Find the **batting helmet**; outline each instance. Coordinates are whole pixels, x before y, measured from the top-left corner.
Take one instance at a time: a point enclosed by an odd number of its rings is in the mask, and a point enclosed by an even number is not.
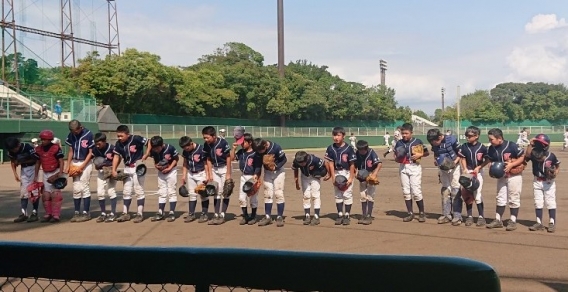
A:
[[[99,157],[101,156],[97,157],[93,160],[93,164],[94,164],[96,168],[102,168],[104,165],[106,159],[104,158],[106,157]]]
[[[548,147],[550,144],[550,139],[547,135],[543,134],[539,134],[534,138],[535,146],[537,146],[536,143],[542,144],[541,145],[542,147],[548,149]]]
[[[348,180],[345,176],[341,175],[337,175],[335,178],[335,184],[340,191],[344,191],[347,190],[348,186],[347,185]]]
[[[362,182],[366,180],[369,175],[369,174],[368,170],[364,169],[359,169],[361,170],[358,170],[356,178],[360,181]]]
[[[189,192],[186,186],[185,185],[181,185],[183,186],[180,186],[178,191],[179,191],[180,196],[185,197],[189,197]]]
[[[404,146],[400,146],[396,148],[395,149],[395,155],[397,160],[398,160],[402,159],[408,155],[406,148]]]
[[[213,196],[217,195],[219,187],[217,182],[215,181],[211,181],[206,184],[206,192],[207,196]]]
[[[254,186],[255,182],[254,180],[250,179],[243,184],[242,191],[248,195],[253,195],[254,190]]]
[[[157,163],[157,165],[163,167],[169,165],[169,161],[167,159],[163,159]]]
[[[141,164],[136,167],[136,172],[137,176],[141,176],[140,177],[145,175],[147,171],[147,167],[143,164]]]
[[[54,139],[54,135],[53,131],[49,130],[44,130],[40,132],[39,136],[41,140],[50,140],[50,141]]]
[[[54,181],[53,185],[55,189],[64,189],[67,185],[67,181],[68,177],[65,175],[58,178]]]
[[[471,174],[464,174],[460,176],[459,181],[460,185],[465,189],[471,192],[475,192],[479,187],[480,183],[476,176]]]
[[[492,162],[489,171],[489,175],[493,178],[501,178],[505,176],[505,163],[503,162]]]

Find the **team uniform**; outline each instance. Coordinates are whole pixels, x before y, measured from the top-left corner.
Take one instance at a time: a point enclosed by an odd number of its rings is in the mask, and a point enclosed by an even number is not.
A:
[[[564,139],[563,150],[562,148],[563,152],[568,146],[568,132],[566,132],[563,135]]]
[[[163,161],[167,161],[167,165],[164,165],[162,170],[158,170],[158,193],[159,197],[158,201],[159,205],[158,213],[152,218],[152,221],[158,221],[164,219],[164,211],[166,203],[169,202],[170,206],[170,209],[167,220],[168,222],[172,222],[176,219],[174,214],[177,202],[177,192],[176,188],[177,184],[177,168],[174,167],[166,173],[162,172],[173,164],[172,163],[179,157],[177,150],[172,145],[164,144],[160,152],[151,151],[151,155],[154,161],[155,165],[157,165]]]
[[[215,214],[213,219],[207,223],[210,225],[217,225],[225,223],[225,212],[227,211],[229,203],[229,198],[223,198],[222,195],[227,173],[227,164],[230,157],[230,148],[228,143],[223,137],[217,137],[213,144],[205,143],[204,148],[205,157],[212,163],[212,178],[218,185],[217,193],[214,198],[214,204]],[[223,205],[221,210],[221,200]]]
[[[461,145],[458,152],[458,156],[465,160],[466,167],[465,172],[469,173],[473,173],[476,167],[480,166],[487,154],[487,147],[478,141],[475,145],[469,143],[465,143]],[[479,173],[474,174],[479,182],[479,187],[474,193],[474,200],[476,204],[479,215],[478,220],[476,224],[478,226],[484,226],[486,223],[484,216],[484,206],[482,194],[483,180],[483,170],[480,170]],[[472,205],[467,205],[467,213],[468,217],[466,220],[466,224],[468,220],[473,219],[472,214]],[[461,210],[461,203],[460,208]]]
[[[8,151],[8,156],[10,160],[16,162],[20,167],[20,191],[21,215],[13,221],[17,223],[25,221],[33,222],[38,220],[37,215],[39,204],[39,200],[31,198],[28,188],[36,180],[35,175],[35,166],[37,161],[34,147],[27,143],[20,143],[20,146],[16,152]],[[33,157],[25,163],[18,163],[17,158],[22,155]],[[32,214],[28,216],[27,208],[29,200],[31,200],[33,205]]]
[[[46,146],[39,145],[35,150],[35,154],[40,164],[43,171],[43,181],[44,187],[42,195],[42,200],[46,213],[41,221],[44,222],[48,222],[53,219],[53,222],[58,222],[60,219],[62,200],[63,200],[61,190],[55,188],[48,180],[48,178],[59,173],[64,166],[60,164],[59,160],[64,158],[64,155],[60,146],[52,143]]]
[[[195,220],[195,212],[197,204],[197,199],[198,195],[195,191],[196,187],[206,181],[207,176],[205,171],[206,167],[206,155],[204,151],[203,145],[195,143],[195,148],[191,151],[182,150],[182,156],[184,159],[183,166],[187,171],[186,183],[189,193],[189,212],[185,222],[191,222]],[[198,221],[200,223],[204,223],[208,221],[208,217],[209,197],[200,196],[201,201],[202,211]]]
[[[90,202],[91,198],[90,185],[90,180],[92,169],[92,164],[88,163],[84,168],[80,175],[73,177],[73,194],[75,213],[70,222],[80,222],[90,220]],[[82,166],[91,154],[89,152],[95,145],[92,132],[87,129],[82,129],[82,131],[78,134],[69,133],[64,143],[71,148],[72,154],[72,160],[71,164],[78,167]],[[80,209],[81,199],[84,205],[82,214],[80,213]]]
[[[301,189],[303,196],[303,206],[305,214],[304,225],[319,225],[320,221],[321,197],[321,178],[313,176],[316,173],[321,173],[326,168],[325,161],[312,154],[310,154],[305,165],[303,166],[299,165],[295,160],[292,166],[292,170],[297,170],[301,172],[300,179]],[[313,202],[314,215],[311,219],[310,210]]]
[[[265,166],[264,169],[263,185],[264,189],[265,217],[259,222],[259,226],[265,226],[272,223],[271,214],[274,199],[276,201],[277,209],[277,226],[281,227],[284,223],[283,218],[285,203],[284,191],[285,179],[285,175],[284,166],[287,161],[287,158],[281,146],[275,143],[270,141],[270,145],[263,154],[260,155],[262,160],[264,155],[274,155],[274,162],[276,165],[275,170],[272,171]]]
[[[360,201],[362,205],[362,219],[360,223],[364,224],[366,219],[370,224],[372,217],[372,213],[374,205],[374,201],[376,189],[376,185],[372,185],[364,181],[360,181],[359,185],[360,189]],[[366,154],[363,155],[356,151],[356,160],[355,165],[358,171],[361,170],[366,170],[370,174],[376,170],[380,163],[382,163],[374,150],[369,148]]]
[[[124,143],[117,141],[115,145],[114,152],[115,155],[120,155],[125,166],[124,173],[128,175],[123,184],[123,212],[116,221],[121,222],[129,221],[132,217],[128,214],[133,194],[137,197],[137,212],[134,216],[134,222],[139,223],[143,221],[143,212],[145,201],[144,184],[145,180],[145,176],[138,176],[136,172],[136,168],[138,161],[142,159],[144,155],[144,146],[148,143],[147,138],[136,135],[130,135]]]
[[[486,226],[488,228],[503,228],[502,217],[505,209],[508,204],[511,214],[511,222],[507,225],[507,230],[511,231],[516,229],[516,218],[517,218],[520,205],[520,200],[522,188],[522,174],[513,175],[508,173],[503,177],[498,179],[497,183],[496,210],[496,219]],[[512,159],[518,158],[524,155],[524,149],[512,142],[504,140],[502,144],[497,146],[489,146],[486,157],[492,162],[508,162]]]
[[[383,137],[384,137],[384,142],[386,147],[387,146],[388,148],[389,144],[390,136],[389,134],[385,134]]]
[[[404,218],[403,222],[411,222],[414,218],[412,203],[413,198],[420,210],[419,217],[419,222],[425,222],[425,214],[423,213],[424,205],[421,187],[422,172],[422,168],[419,162],[412,160],[413,152],[413,148],[422,148],[421,150],[424,154],[428,153],[428,150],[421,140],[416,138],[412,138],[407,141],[401,139],[396,142],[394,152],[395,156],[395,160],[399,165],[399,170],[403,195],[408,212],[408,216]]]
[[[251,180],[255,176],[259,179],[262,169],[262,161],[255,151],[252,150],[248,151],[241,149],[235,153],[235,158],[238,162],[239,168],[241,172],[239,195],[239,204],[243,212],[243,218],[240,225],[248,224],[253,226],[256,222],[256,218],[258,205],[258,191],[250,196],[243,191],[243,187],[247,181]],[[247,203],[250,203],[251,211],[250,218],[247,209]]]
[[[460,164],[457,164],[454,169],[447,170],[439,169],[439,178],[442,186],[441,186],[442,216],[438,218],[438,223],[441,224],[447,223],[452,221],[453,224],[461,223],[462,218],[461,213],[461,208],[462,202],[459,193],[460,189],[459,178],[461,174]],[[460,145],[455,136],[448,135],[443,138],[440,145],[431,148],[435,158],[444,157],[455,161],[458,156]],[[453,216],[453,220],[452,217],[452,209],[454,209]]]
[[[349,180],[351,175],[350,167],[352,163],[354,164],[357,159],[354,148],[346,143],[339,146],[335,144],[328,146],[325,154],[324,159],[333,163],[333,167],[335,171],[335,177],[341,175]],[[350,213],[353,201],[353,184],[350,184],[345,190],[341,190],[335,184],[334,191],[335,201],[338,213],[338,217],[336,218],[335,225],[350,225]],[[345,213],[343,213],[343,205],[345,205]]]
[[[105,178],[104,171],[102,167],[96,171],[98,171],[97,176],[97,195],[99,204],[101,211],[101,215],[97,218],[97,222],[115,222],[117,200],[116,187],[117,181],[111,178]],[[112,167],[112,164],[114,156],[114,145],[107,143],[103,150],[94,147],[92,151],[94,158],[101,157],[105,159],[104,162],[103,167]],[[106,211],[105,195],[109,197],[111,205],[111,212],[107,214]]]
[[[529,144],[528,135],[529,134],[525,131],[521,131],[518,136],[517,144],[521,147],[525,146]]]
[[[352,135],[352,136],[349,137],[349,142],[350,140],[351,147],[355,148],[356,146],[357,139],[356,137]]]
[[[559,167],[560,163],[555,154],[549,152],[544,161],[539,161],[532,157],[530,157],[532,164],[532,172],[534,176],[533,184],[535,211],[537,219],[537,223],[528,229],[533,231],[545,229],[542,224],[543,208],[546,207],[549,213],[549,219],[548,232],[554,232],[556,223],[555,221],[556,217],[556,185],[554,179],[547,179],[545,175],[545,168],[552,167]]]

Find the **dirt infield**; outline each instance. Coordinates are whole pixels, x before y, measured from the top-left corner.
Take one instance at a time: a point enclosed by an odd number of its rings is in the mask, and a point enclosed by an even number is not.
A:
[[[349,226],[334,226],[335,207],[331,182],[325,182],[322,186],[322,220],[319,226],[302,226],[303,213],[301,192],[295,189],[292,172],[287,164],[285,194],[286,200],[285,227],[277,228],[275,224],[266,227],[250,226],[239,226],[240,212],[236,198],[232,200],[227,215],[228,221],[220,226],[184,222],[180,217],[174,222],[152,222],[148,219],[157,211],[157,184],[155,170],[150,169],[146,179],[147,198],[146,203],[145,221],[139,224],[131,223],[97,223],[93,220],[82,223],[69,223],[73,210],[70,185],[65,189],[63,220],[60,224],[32,223],[11,223],[19,213],[18,184],[13,180],[9,164],[0,165],[1,180],[0,185],[0,239],[5,240],[63,243],[138,246],[203,246],[318,251],[348,253],[434,255],[464,257],[488,263],[496,269],[501,278],[503,291],[568,291],[568,276],[565,271],[568,266],[568,229],[564,223],[568,218],[568,199],[565,194],[568,183],[565,179],[568,167],[562,165],[557,184],[557,233],[531,232],[527,228],[535,222],[532,186],[532,175],[529,168],[523,175],[523,188],[518,230],[511,232],[475,227],[438,225],[436,220],[441,211],[437,170],[433,165],[433,159],[429,157],[423,160],[423,188],[427,217],[426,223],[404,223],[401,218],[406,214],[398,176],[398,165],[390,158],[383,161],[383,168],[379,174],[381,182],[377,192],[373,224],[366,226],[357,224],[356,220]],[[487,178],[484,186],[485,210],[488,221],[494,219],[496,180]],[[91,183],[93,216],[98,215],[99,208],[96,199],[96,181],[93,176]],[[358,184],[354,186],[355,201],[352,213],[354,219],[358,219],[362,208],[358,200]],[[188,207],[187,199],[180,197],[177,216],[181,217]],[[553,148],[561,162],[568,164],[568,154]],[[262,197],[260,201],[259,215],[264,213]],[[290,161],[295,151],[286,151]],[[312,153],[322,157],[324,152],[319,150]],[[384,148],[375,147],[378,153],[382,153]],[[544,223],[549,221],[545,210]],[[119,199],[118,210],[123,208]],[[234,171],[234,177],[239,178],[238,173]],[[504,218],[509,218],[508,209]],[[474,217],[478,213],[474,206]],[[40,206],[40,216],[44,212]]]

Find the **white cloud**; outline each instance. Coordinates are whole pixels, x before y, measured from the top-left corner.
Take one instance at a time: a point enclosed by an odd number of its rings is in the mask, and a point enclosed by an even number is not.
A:
[[[558,28],[564,27],[568,26],[564,18],[558,19],[556,14],[540,14],[533,16],[530,22],[525,25],[525,31],[532,34],[544,32]]]

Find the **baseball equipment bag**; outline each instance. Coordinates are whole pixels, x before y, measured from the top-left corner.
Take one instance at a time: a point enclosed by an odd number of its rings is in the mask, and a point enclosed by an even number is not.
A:
[[[218,184],[216,181],[212,181],[208,183],[207,183],[205,187],[206,192],[206,196],[216,196],[218,192],[219,186],[218,188]]]
[[[474,192],[478,189],[480,185],[479,181],[476,176],[468,173],[466,174],[462,174],[459,179],[459,184],[465,189],[470,192]]]
[[[235,184],[233,179],[231,178],[225,180],[223,190],[222,196],[225,198],[227,198],[231,196],[232,195]]]
[[[189,192],[186,186],[185,185],[181,185],[183,186],[180,186],[178,192],[179,190],[179,195],[183,197],[189,197]]]
[[[64,189],[67,185],[67,181],[68,177],[64,176],[61,176],[55,180],[53,184],[54,188],[59,190]]]
[[[140,177],[145,175],[147,171],[147,167],[143,164],[141,164],[136,167],[136,172],[137,176],[141,176]]]
[[[43,193],[44,186],[43,182],[34,182],[29,185],[28,184],[27,190],[29,194],[29,198],[32,202],[32,203],[37,201],[42,193]]]
[[[104,165],[106,160],[105,157],[96,157],[93,161],[93,163],[96,169],[100,169],[103,168]]]
[[[358,171],[356,177],[360,182],[364,182],[368,178],[370,174],[369,173],[366,169],[361,169],[359,170]]]
[[[263,157],[263,164],[265,168],[271,171],[272,171],[276,170],[276,166],[275,159],[273,154],[265,154]]]
[[[505,166],[506,165],[502,162],[492,162],[490,167],[489,170],[489,175],[493,178],[501,178],[505,176],[505,170],[504,172]]]
[[[80,176],[82,172],[82,168],[81,170],[79,166],[70,165],[69,167],[68,174],[69,177],[73,177]]]
[[[321,178],[326,176],[328,172],[327,173],[327,168],[325,166],[318,169],[314,169],[313,173],[312,171],[312,176],[315,178]]]
[[[249,180],[243,184],[242,191],[247,194],[248,197],[252,196],[257,193],[260,186],[260,185],[259,181],[256,182],[252,179]]]
[[[550,180],[555,179],[556,175],[556,167],[554,166],[549,166],[551,167],[546,167],[544,168],[544,172],[546,179]]]
[[[369,175],[366,179],[365,181],[370,185],[378,185],[380,183],[378,177],[377,177],[373,175]]]
[[[418,154],[423,154],[424,152],[424,146],[420,144],[421,145],[418,145],[412,146],[411,151],[411,155]],[[421,158],[418,158],[418,159],[413,162],[417,163],[420,163]]]
[[[445,155],[441,155],[436,158],[436,162],[440,170],[447,171],[454,169],[456,166],[454,162],[449,156]]]
[[[203,197],[207,197],[206,184],[204,183],[199,183],[195,189],[194,188],[195,193],[196,193]]]
[[[348,189],[348,188],[347,184],[348,180],[345,176],[341,175],[337,175],[335,178],[335,184],[337,188],[341,191],[344,191]]]
[[[510,174],[515,175],[522,173],[526,165],[526,163],[524,160],[523,163],[517,166],[516,166],[510,170]],[[513,159],[509,162],[513,162],[517,160],[518,159]]]

